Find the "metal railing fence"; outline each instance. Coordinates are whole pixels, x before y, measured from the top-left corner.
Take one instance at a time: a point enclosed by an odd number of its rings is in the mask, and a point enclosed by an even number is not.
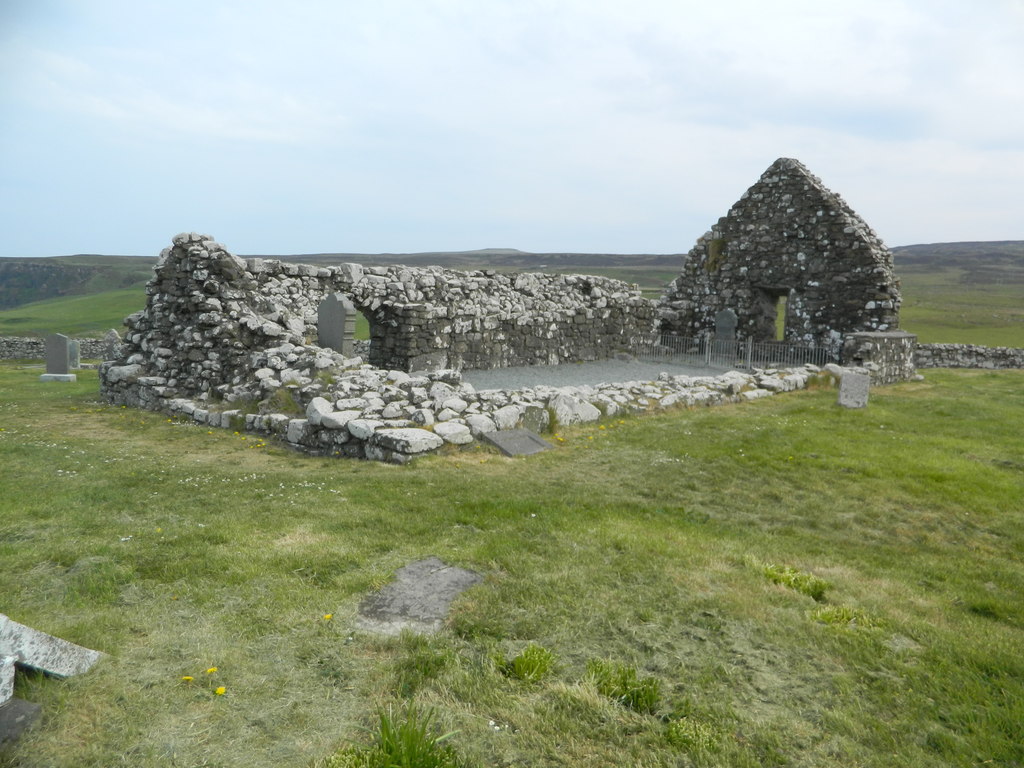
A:
[[[652,362],[663,362],[681,365],[728,369],[783,368],[812,364],[820,366],[837,361],[835,355],[826,348],[804,346],[775,341],[766,341],[717,339],[713,337],[687,337],[671,335],[656,335],[634,340],[632,353],[637,359]]]

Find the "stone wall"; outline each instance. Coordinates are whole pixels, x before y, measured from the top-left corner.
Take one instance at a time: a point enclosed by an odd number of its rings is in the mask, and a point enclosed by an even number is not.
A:
[[[918,368],[935,368],[939,367],[958,368],[1007,369],[1024,368],[1024,348],[998,347],[989,347],[966,344],[918,344],[915,351],[915,363]]]
[[[866,369],[870,373],[872,385],[885,385],[910,380],[915,374],[915,359],[916,335],[896,330],[895,332],[866,332],[849,334],[844,339],[842,358],[844,365]]]
[[[22,337],[0,337],[0,359],[10,360],[14,359],[45,360],[45,340],[40,338]],[[81,358],[102,360],[105,356],[106,341],[94,339],[75,339],[80,343]]]
[[[321,267],[255,259],[241,261],[209,237],[192,233],[179,235],[161,255],[148,287],[147,309],[128,318],[127,354],[140,353],[158,373],[174,369],[183,388],[206,390],[211,386],[227,383],[249,370],[249,353],[285,342],[302,346],[317,340],[317,307],[329,293],[345,295],[369,321],[371,338],[369,362],[377,367],[410,371],[425,368],[482,368],[601,359],[629,346],[631,338],[650,332],[654,322],[654,303],[642,297],[637,287],[602,277],[529,274],[500,274],[492,271],[460,272],[440,268],[364,267],[354,264]]]
[[[738,339],[775,340],[779,300],[786,298],[784,341],[825,348],[838,355],[843,335],[855,332],[888,331],[898,328],[899,286],[893,272],[892,254],[866,223],[837,195],[829,190],[796,159],[779,158],[687,255],[680,276],[668,287],[659,305],[659,321],[662,332],[695,338],[714,331],[716,314],[730,308],[737,316],[736,335]]]

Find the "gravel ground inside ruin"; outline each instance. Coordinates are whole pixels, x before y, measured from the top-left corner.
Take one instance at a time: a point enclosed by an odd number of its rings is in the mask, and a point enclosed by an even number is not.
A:
[[[671,375],[702,376],[718,376],[730,369],[688,366],[663,362],[655,363],[619,360],[607,360],[595,362],[513,367],[484,370],[462,370],[463,380],[472,384],[478,391],[498,389],[514,390],[543,385],[555,387],[589,385],[635,381],[655,381],[663,371]]]

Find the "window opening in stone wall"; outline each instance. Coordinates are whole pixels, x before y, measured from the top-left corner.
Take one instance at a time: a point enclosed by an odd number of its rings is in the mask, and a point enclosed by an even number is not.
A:
[[[757,341],[777,341],[785,339],[787,298],[790,292],[788,288],[773,287],[758,287],[753,308],[752,325],[752,337]]]
[[[784,294],[776,297],[775,318],[775,333],[774,340],[779,341],[785,340],[786,322],[786,312],[788,295]]]

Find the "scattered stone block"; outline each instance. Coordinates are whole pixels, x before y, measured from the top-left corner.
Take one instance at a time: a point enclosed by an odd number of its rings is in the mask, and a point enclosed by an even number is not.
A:
[[[486,433],[481,436],[482,440],[493,445],[506,456],[530,455],[551,449],[553,446],[537,434],[527,429],[511,429]]]
[[[845,371],[840,380],[838,399],[838,405],[848,408],[863,408],[867,406],[870,386],[870,375]]]
[[[396,635],[405,630],[426,634],[435,633],[440,629],[453,600],[465,590],[481,581],[482,577],[474,572],[448,565],[435,556],[410,564],[398,570],[394,581],[363,600],[360,606],[357,624],[361,629],[388,635]]]

